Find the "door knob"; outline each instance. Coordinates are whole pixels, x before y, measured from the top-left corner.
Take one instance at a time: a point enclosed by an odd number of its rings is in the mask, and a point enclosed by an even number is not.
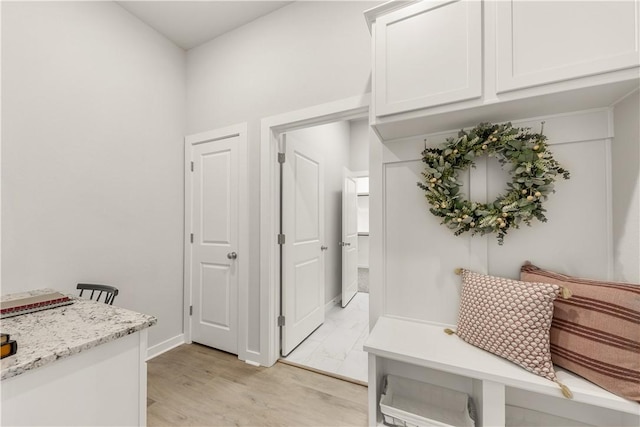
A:
[[[237,257],[237,253],[235,252],[231,252],[227,254],[227,258],[230,259],[236,259]]]
[[[321,246],[321,250],[323,251],[328,250],[328,246]]]

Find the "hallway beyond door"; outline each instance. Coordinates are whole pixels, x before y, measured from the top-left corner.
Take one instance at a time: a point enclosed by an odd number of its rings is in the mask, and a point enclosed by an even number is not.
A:
[[[368,362],[367,353],[363,351],[363,344],[368,335],[369,329],[368,321],[369,301],[369,293],[358,292],[346,308],[342,308],[337,304],[327,311],[324,323],[292,352],[284,360],[321,371],[340,375],[364,384],[367,382]]]

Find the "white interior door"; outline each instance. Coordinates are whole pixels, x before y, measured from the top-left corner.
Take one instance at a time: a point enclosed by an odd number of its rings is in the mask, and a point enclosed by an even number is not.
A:
[[[236,354],[238,353],[238,299],[239,270],[238,265],[243,254],[239,254],[239,166],[240,136],[236,135],[220,139],[192,144],[191,156],[193,170],[191,174],[192,194],[192,215],[191,219],[193,238],[191,246],[191,283],[193,311],[191,325],[192,340],[219,349]]]
[[[357,179],[352,172],[345,168],[343,174],[342,209],[342,240],[340,244],[342,251],[342,307],[345,307],[357,292],[358,286],[358,233],[357,210]]]
[[[323,158],[306,144],[291,140],[286,142],[286,160],[283,166],[282,202],[282,227],[285,240],[282,249],[282,305],[284,318],[284,324],[281,331],[282,339],[281,351],[284,356],[288,354],[311,333],[324,322],[325,275],[324,270],[324,252],[322,248],[324,240],[324,171]]]

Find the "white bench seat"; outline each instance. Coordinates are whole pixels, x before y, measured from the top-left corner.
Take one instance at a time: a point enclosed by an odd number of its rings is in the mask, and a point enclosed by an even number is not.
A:
[[[519,389],[564,399],[558,384],[529,372],[515,364],[471,345],[465,342],[455,335],[447,335],[444,331],[444,326],[385,317],[380,317],[364,345],[364,350],[377,357],[383,358],[454,374],[478,380],[488,381]],[[573,395],[573,401],[635,415],[640,417],[640,404],[615,395],[574,374],[556,368],[559,381],[569,387]]]

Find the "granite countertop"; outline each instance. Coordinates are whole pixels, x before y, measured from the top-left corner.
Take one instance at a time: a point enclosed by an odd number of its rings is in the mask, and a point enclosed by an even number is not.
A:
[[[152,326],[158,321],[155,317],[98,302],[78,298],[73,296],[73,304],[8,318],[0,320],[0,331],[10,334],[12,340],[16,340],[18,345],[17,354],[0,360],[1,373],[0,380],[4,380],[51,363],[55,361],[81,352]],[[43,289],[34,291],[4,296],[3,301],[57,291],[50,289]]]

